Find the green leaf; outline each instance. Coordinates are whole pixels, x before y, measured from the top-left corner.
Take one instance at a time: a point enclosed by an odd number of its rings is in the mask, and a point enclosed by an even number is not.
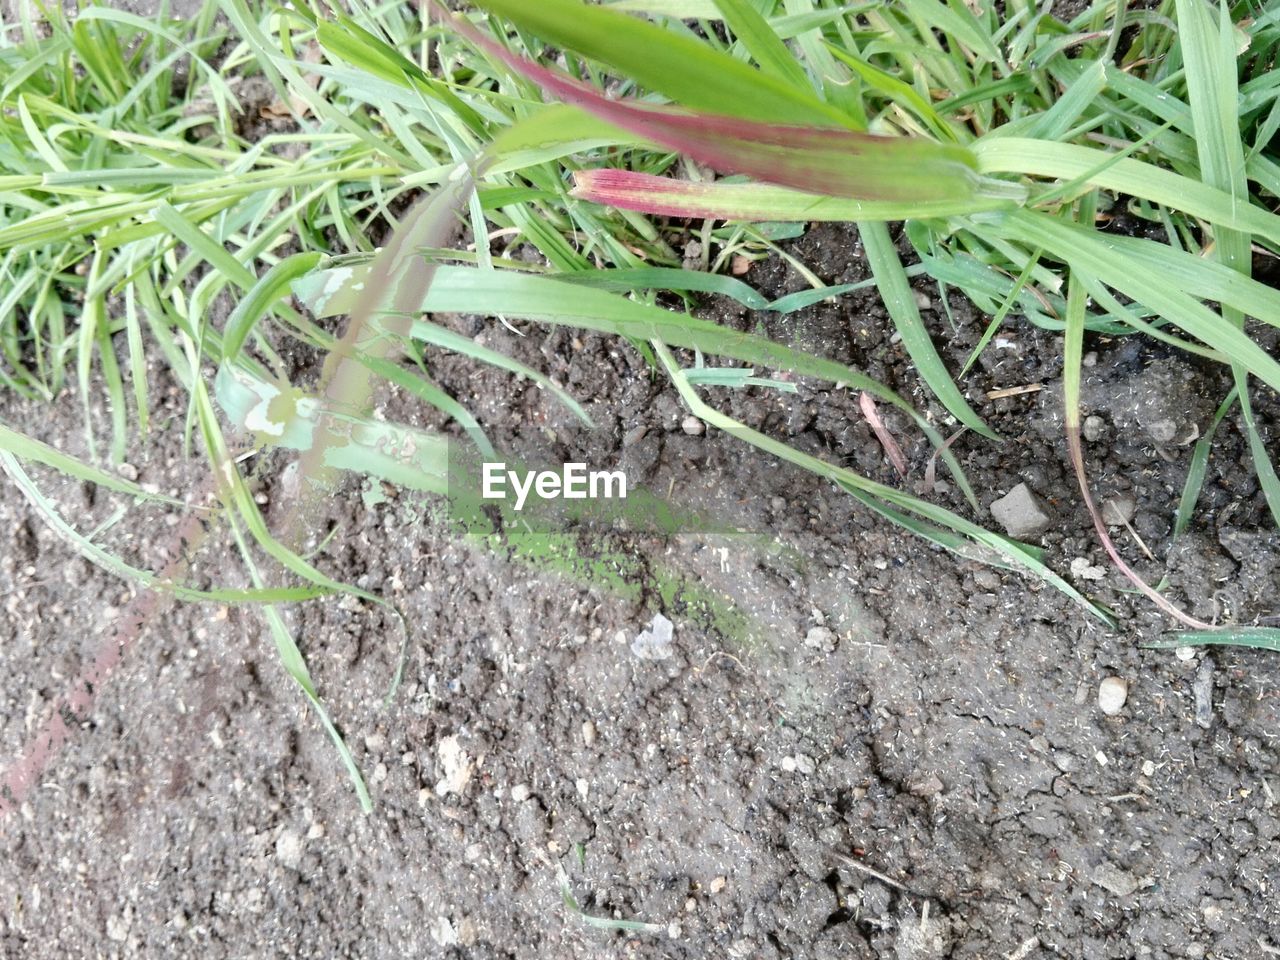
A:
[[[692,109],[765,122],[847,127],[850,123],[848,116],[824,103],[811,92],[754,68],[697,40],[609,9],[572,0],[477,0],[475,5],[553,43],[606,63],[627,77]]]

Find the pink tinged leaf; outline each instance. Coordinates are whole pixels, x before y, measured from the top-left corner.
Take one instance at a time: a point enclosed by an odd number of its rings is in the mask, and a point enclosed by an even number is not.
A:
[[[991,196],[933,201],[884,201],[825,196],[764,183],[694,182],[617,169],[574,171],[573,197],[613,207],[661,216],[752,221],[801,219],[809,221],[898,220],[914,217],[959,215],[1008,206],[1008,200]]]
[[[973,156],[967,148],[911,138],[878,136],[839,128],[769,123],[660,106],[633,99],[609,99],[591,86],[506,49],[459,16],[451,19],[455,31],[546,91],[646,140],[679,152],[724,174],[744,174],[768,183],[825,194],[873,200],[934,201],[973,197],[981,184]]]
[[[860,393],[859,404],[862,412],[883,448],[889,460],[902,477],[906,477],[908,470],[906,460],[900,447],[880,417],[873,397],[868,393],[864,391]]]

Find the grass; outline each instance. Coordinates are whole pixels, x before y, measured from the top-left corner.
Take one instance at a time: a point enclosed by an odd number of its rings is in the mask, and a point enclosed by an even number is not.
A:
[[[39,511],[94,562],[153,587],[185,591],[122,563],[60,517],[21,464],[36,461],[135,499],[148,495],[103,468],[154,433],[155,390],[175,383],[186,400],[185,440],[204,449],[250,586],[217,595],[260,604],[284,661],[336,741],[366,805],[363,783],[274,604],[340,590],[382,602],[332,578],[303,557],[305,502],[285,529],[268,529],[222,430],[248,430],[257,446],[298,450],[305,478],[350,471],[437,493],[448,468],[440,437],[370,418],[372,391],[388,382],[453,419],[480,454],[495,452],[481,422],[430,378],[432,351],[446,350],[528,377],[585,420],[581,401],[538,372],[420,317],[423,311],[471,313],[605,332],[635,345],[700,418],[762,452],[813,472],[916,536],[1044,580],[1108,623],[1112,613],[1051,569],[1042,552],[975,523],[977,499],[947,436],[964,426],[980,444],[1000,441],[937,350],[910,285],[922,277],[963,294],[991,318],[966,370],[1011,316],[1064,334],[1069,441],[1083,496],[1110,557],[1156,605],[1197,631],[1188,638],[1276,645],[1276,631],[1196,622],[1127,567],[1096,513],[1079,446],[1078,376],[1088,335],[1149,337],[1229,368],[1233,384],[1214,421],[1241,429],[1272,519],[1280,521],[1280,484],[1253,404],[1263,391],[1280,391],[1280,363],[1259,344],[1259,325],[1280,325],[1280,292],[1251,278],[1252,257],[1280,255],[1280,166],[1272,142],[1280,126],[1280,15],[1245,2],[1222,8],[1187,0],[1131,11],[1100,0],[1065,22],[1025,0],[976,9],[958,0],[911,0],[843,6],[829,0],[637,0],[585,7],[579,0],[477,0],[458,18],[435,7],[351,0],[342,14],[315,0],[290,6],[218,0],[189,20],[139,17],[100,6],[5,25],[0,46],[0,385],[35,401],[75,390],[85,407],[85,457],[75,458],[0,426],[4,465]],[[926,436],[968,504],[957,511],[812,456],[728,418],[700,392],[708,384],[795,389],[770,371],[848,385],[901,412]],[[945,414],[929,415],[862,372],[796,348],[657,306],[657,292],[724,294],[755,310],[789,311],[874,284],[916,370]],[[709,268],[773,252],[811,220],[856,221],[873,279],[841,287],[815,288],[771,302],[731,275],[682,269],[667,225],[651,217],[688,217]],[[1176,535],[1192,527],[1214,434],[1196,444],[1176,512]],[[293,386],[284,353],[292,340],[329,353],[321,383]],[[1118,207],[1163,229],[1163,242],[1108,233],[1105,211]],[[448,247],[458,217],[484,242],[462,251]],[[899,220],[914,256],[904,263],[889,225]],[[351,317],[340,337],[327,318]]]

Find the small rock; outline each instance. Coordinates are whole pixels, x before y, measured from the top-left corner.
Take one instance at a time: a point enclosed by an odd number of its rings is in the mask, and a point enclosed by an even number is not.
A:
[[[275,854],[278,861],[286,868],[296,870],[301,862],[304,848],[303,840],[295,831],[285,829],[278,837],[275,846]]]
[[[1138,890],[1138,881],[1128,872],[1109,862],[1104,862],[1093,871],[1092,879],[1095,883],[1118,897],[1126,897]]]
[[[822,626],[815,626],[808,631],[804,639],[805,646],[827,652],[832,652],[835,648],[836,635],[829,628]]]
[[[137,480],[139,475],[137,468],[131,464],[123,462],[116,466],[116,472],[123,478],[128,481],[133,482]]]
[[[803,753],[798,753],[794,756],[795,770],[804,775],[812,775],[816,770],[816,763],[814,759]]]
[[[1105,568],[1093,564],[1088,558],[1078,557],[1072,560],[1070,566],[1070,572],[1073,579],[1095,581],[1104,579],[1106,575]]]
[[[107,937],[114,942],[123,942],[128,939],[129,933],[133,920],[133,907],[126,907],[123,913],[118,916],[114,915],[108,917],[106,924]]]
[[[1097,700],[1099,708],[1106,716],[1117,716],[1123,708],[1127,699],[1128,683],[1125,679],[1117,676],[1111,676],[1104,679],[1099,686]]]
[[[709,885],[709,890],[712,895],[720,893],[727,886],[727,878],[724,876],[718,876],[713,879]]]
[[[449,794],[461,795],[465,790],[472,776],[473,766],[470,758],[462,747],[456,734],[443,738],[437,746],[438,760],[444,775],[436,784],[435,791],[437,795],[442,796]]]
[[[514,802],[519,803],[528,799],[531,795],[531,791],[530,787],[524,784],[518,784],[511,789],[511,798]]]
[[[1091,443],[1095,442],[1103,436],[1106,430],[1106,422],[1102,417],[1095,415],[1090,415],[1083,420],[1082,429],[1082,433],[1085,440]]]
[[[1141,769],[1142,775],[1149,778],[1155,774],[1156,770],[1156,766],[1154,762],[1150,760],[1147,760],[1143,762]]]
[[[1182,662],[1188,662],[1195,659],[1196,652],[1194,647],[1189,645],[1186,645],[1175,648],[1175,658]]]
[[[663,660],[672,657],[674,653],[672,645],[673,633],[673,623],[660,613],[656,613],[653,618],[649,627],[638,635],[629,648],[636,657],[645,660]]]
[[[1019,483],[1004,496],[991,504],[991,514],[1005,529],[1008,535],[1016,539],[1026,539],[1038,537],[1050,529],[1053,523],[1052,517],[1044,505],[1025,483]]]
[[[451,946],[458,943],[458,937],[450,920],[444,916],[439,916],[429,924],[429,931],[432,938],[440,947]]]
[[[1102,506],[1101,512],[1104,522],[1110,527],[1124,526],[1131,522],[1136,514],[1137,504],[1132,494],[1120,494],[1105,501]]]
[[[928,310],[932,308],[932,302],[930,297],[921,291],[913,291],[916,303],[919,309],[924,310]]]
[[[582,738],[585,746],[592,746],[596,740],[597,733],[595,725],[592,721],[588,720],[582,724]]]
[[[692,415],[688,415],[683,420],[681,424],[682,429],[687,435],[696,436],[703,434],[705,430],[705,426],[700,419]]]
[[[794,772],[797,767],[795,756],[788,755],[783,757],[780,763],[781,768],[786,772]]]
[[[1171,418],[1161,418],[1148,422],[1145,426],[1150,438],[1158,444],[1172,443],[1179,434],[1179,424]]]
[[[1212,723],[1212,701],[1214,682],[1214,665],[1211,658],[1205,657],[1200,664],[1193,685],[1193,690],[1195,706],[1195,721],[1201,728],[1208,729]]]
[[[944,789],[944,784],[936,775],[932,774],[925,778],[912,782],[909,786],[909,791],[912,795],[926,799],[941,794]]]

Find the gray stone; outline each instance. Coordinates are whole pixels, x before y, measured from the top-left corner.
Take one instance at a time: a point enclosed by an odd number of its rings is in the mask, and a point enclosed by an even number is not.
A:
[[[1119,897],[1126,897],[1138,890],[1138,881],[1128,872],[1109,862],[1103,862],[1093,871],[1093,882]]]
[[[1019,483],[1004,496],[991,504],[991,514],[1005,529],[1010,536],[1016,539],[1025,539],[1037,537],[1049,530],[1053,523],[1053,519],[1047,508],[1025,483]]]
[[[1103,502],[1101,512],[1104,522],[1109,526],[1113,527],[1124,526],[1131,522],[1136,514],[1137,504],[1133,495],[1128,493],[1121,493]]]

